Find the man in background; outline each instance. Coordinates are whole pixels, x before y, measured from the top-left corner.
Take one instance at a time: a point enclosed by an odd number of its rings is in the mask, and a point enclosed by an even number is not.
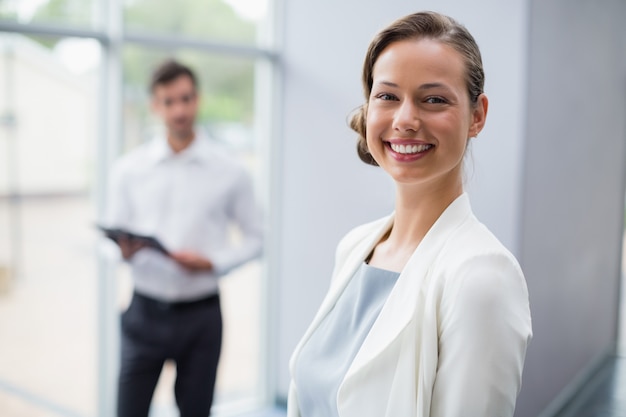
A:
[[[173,360],[176,365],[175,398],[181,417],[205,417],[210,414],[222,337],[222,322],[218,285],[218,277],[260,255],[262,247],[262,221],[254,197],[251,179],[242,166],[208,141],[194,126],[198,109],[198,93],[197,78],[191,69],[173,60],[162,63],[155,71],[151,81],[152,109],[165,125],[164,134],[130,152],[117,161],[112,171],[106,221],[108,226],[154,237],[162,243],[168,253],[149,248],[143,240],[121,238],[117,240],[123,257],[130,264],[134,288],[131,304],[121,317],[121,364],[118,389],[118,417],[147,417],[155,388],[165,360]],[[241,234],[236,243],[231,240],[233,223]]]

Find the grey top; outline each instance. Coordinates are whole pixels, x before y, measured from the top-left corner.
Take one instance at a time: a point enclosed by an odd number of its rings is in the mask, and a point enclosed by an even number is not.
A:
[[[376,268],[363,263],[348,284],[334,306],[304,346],[295,365],[294,380],[298,389],[298,400],[301,417],[338,417],[337,400],[338,389],[357,353],[379,314],[400,273]]]

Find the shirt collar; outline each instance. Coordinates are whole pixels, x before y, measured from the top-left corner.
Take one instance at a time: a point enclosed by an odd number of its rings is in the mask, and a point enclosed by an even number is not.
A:
[[[175,160],[198,163],[206,163],[210,158],[210,154],[209,147],[206,136],[200,133],[196,132],[196,136],[189,147],[178,153],[174,153],[169,145],[165,136],[158,136],[151,141],[149,151],[152,161],[155,165],[170,160]]]

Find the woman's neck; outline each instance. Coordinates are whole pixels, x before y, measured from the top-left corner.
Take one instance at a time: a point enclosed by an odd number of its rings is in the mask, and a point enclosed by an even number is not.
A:
[[[443,212],[463,191],[461,184],[454,187],[443,187],[431,189],[419,189],[401,185],[397,187],[394,222],[389,238],[394,245],[402,246],[406,245],[416,247]]]
[[[429,230],[447,207],[463,192],[462,185],[459,181],[458,186],[433,188],[409,186],[401,184],[397,187],[394,221],[390,231],[379,243],[374,250],[369,262],[373,266],[399,272],[403,269],[406,263]]]

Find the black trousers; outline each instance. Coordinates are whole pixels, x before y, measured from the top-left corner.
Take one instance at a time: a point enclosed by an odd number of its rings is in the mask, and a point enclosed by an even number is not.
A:
[[[212,402],[222,338],[222,320],[219,295],[189,303],[165,303],[135,293],[129,308],[121,315],[121,365],[118,384],[118,417],[147,417],[149,413],[150,403],[165,360],[172,359],[176,364],[175,398],[181,417],[209,417]]]

